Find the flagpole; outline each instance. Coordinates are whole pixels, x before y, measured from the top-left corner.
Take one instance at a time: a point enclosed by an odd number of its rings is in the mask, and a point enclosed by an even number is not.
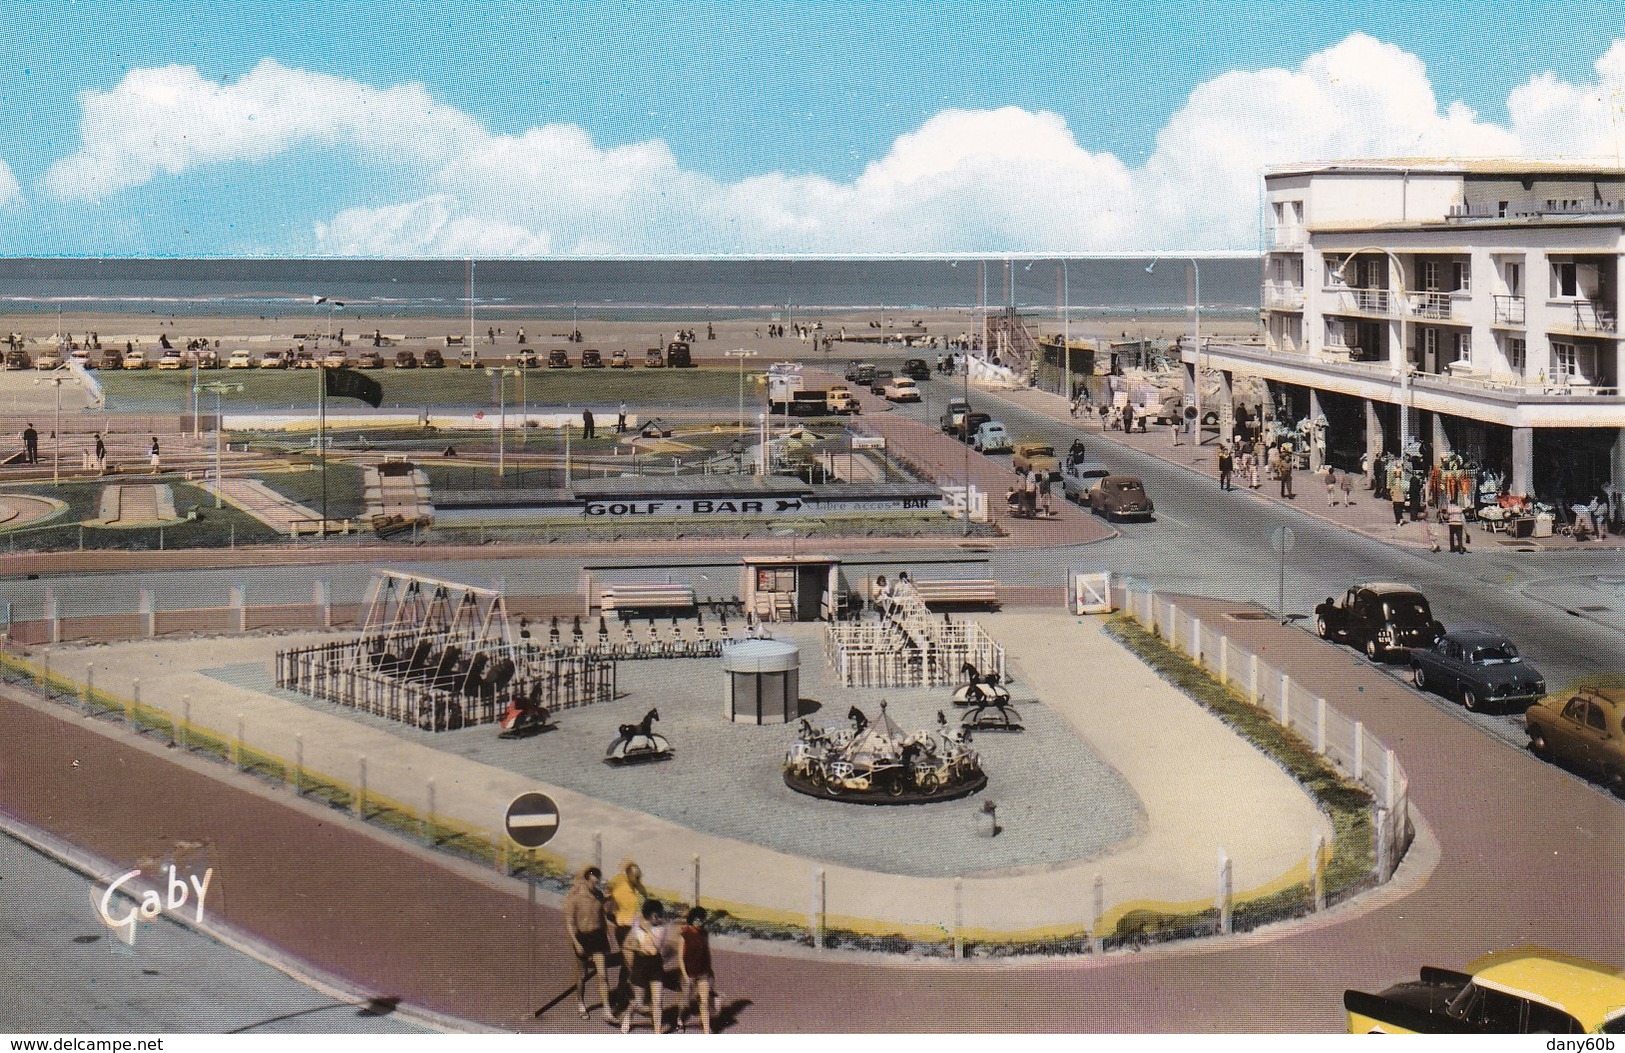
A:
[[[321,476],[321,537],[325,539],[328,525],[327,462],[327,454],[325,440],[325,396],[327,367],[323,364],[319,370],[320,383],[319,390],[319,429],[318,440]]]

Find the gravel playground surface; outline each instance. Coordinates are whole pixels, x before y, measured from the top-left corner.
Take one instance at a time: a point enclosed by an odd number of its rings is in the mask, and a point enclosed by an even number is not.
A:
[[[559,713],[557,730],[525,740],[501,740],[492,725],[434,734],[274,688],[268,668],[252,662],[203,670],[217,679],[352,719],[458,756],[512,771],[704,832],[859,868],[915,876],[970,875],[1055,865],[1102,855],[1136,836],[1144,823],[1138,798],[1125,781],[1019,681],[1009,686],[1026,730],[1019,733],[980,732],[973,740],[990,780],[984,791],[962,800],[920,805],[868,806],[812,798],[792,791],[781,781],[782,759],[795,737],[795,725],[735,725],[723,716],[723,675],[720,659],[625,661],[618,665],[618,700]],[[874,719],[883,698],[894,721],[907,732],[935,727],[938,710],[956,722],[964,712],[951,704],[952,688],[892,690],[842,688],[829,678],[819,626],[775,626],[775,636],[800,645],[802,707],[814,725],[845,726],[848,709],[855,704]],[[603,754],[622,723],[635,723],[652,707],[662,715],[655,727],[675,748],[670,759],[629,766],[606,765]],[[991,838],[983,802],[996,801],[1001,834]]]

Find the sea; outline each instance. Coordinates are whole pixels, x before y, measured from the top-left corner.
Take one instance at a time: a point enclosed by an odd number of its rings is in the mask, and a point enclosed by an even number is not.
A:
[[[939,259],[765,258],[584,260],[136,259],[0,258],[0,313],[95,313],[266,317],[305,313],[321,298],[368,318],[460,316],[473,304],[481,319],[514,316],[640,319],[812,316],[819,312],[940,310],[1012,306],[1025,315],[1069,311],[1071,317],[1132,313],[1154,316],[1184,312],[1192,301],[1199,270],[1202,309],[1220,315],[1253,316],[1259,308],[1259,260],[1254,256],[1187,258],[1127,258],[1009,259],[1000,257]]]

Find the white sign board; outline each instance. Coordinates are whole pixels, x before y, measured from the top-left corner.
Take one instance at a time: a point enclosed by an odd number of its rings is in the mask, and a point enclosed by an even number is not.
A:
[[[1098,573],[1074,573],[1071,595],[1073,614],[1102,614],[1111,613],[1114,609],[1111,598],[1111,572]]]

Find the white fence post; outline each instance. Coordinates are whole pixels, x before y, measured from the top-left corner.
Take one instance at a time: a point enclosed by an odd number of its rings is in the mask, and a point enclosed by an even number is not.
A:
[[[1228,637],[1221,635],[1219,639],[1219,679],[1222,686],[1228,689],[1230,685],[1229,666],[1229,648]]]
[[[1201,630],[1202,626],[1200,618],[1192,616],[1191,625],[1190,651],[1193,662],[1200,669],[1203,665],[1203,654]]]
[[[436,843],[437,839],[435,832],[436,790],[434,778],[430,777],[426,781],[426,805],[423,823],[423,838],[425,843],[432,846]]]
[[[1257,653],[1249,653],[1248,693],[1250,702],[1258,706],[1262,701],[1259,678],[1259,659]]]
[[[699,906],[701,893],[701,857],[695,853],[692,857],[692,893],[691,906]]]
[[[232,585],[230,590],[231,602],[231,607],[235,613],[234,622],[238,633],[247,633],[247,627],[246,585]]]
[[[367,764],[365,755],[360,755],[358,759],[358,781],[354,798],[354,811],[357,818],[365,819],[365,801],[367,789]]]
[[[1325,908],[1324,878],[1322,860],[1325,845],[1324,836],[1317,831],[1313,835],[1311,841],[1310,872],[1310,884],[1314,911],[1318,912]]]
[[[953,904],[953,954],[955,959],[963,959],[965,955],[963,931],[964,922],[963,913],[963,878],[955,877],[953,888],[954,899]]]
[[[1356,781],[1363,781],[1364,765],[1364,730],[1363,721],[1356,721],[1354,725],[1353,776]]]
[[[1232,930],[1233,871],[1231,861],[1222,848],[1219,853],[1218,884],[1215,904],[1219,914],[1218,929],[1219,934],[1229,934]]]
[[[304,742],[303,733],[295,735],[295,752],[294,785],[296,796],[302,796],[303,790],[304,758]]]
[[[1279,676],[1279,690],[1280,724],[1284,727],[1291,728],[1290,703],[1290,689],[1291,683],[1290,676],[1283,671]]]
[[[243,766],[243,745],[245,716],[239,712],[236,723],[236,733],[232,748],[232,758],[234,766],[240,770]]]
[[[603,863],[603,839],[601,831],[595,831],[593,835],[593,856],[592,861],[594,866],[602,873]]]
[[[141,588],[140,593],[140,610],[142,617],[144,635],[148,638],[153,638],[156,634],[156,605],[153,590],[149,588]]]
[[[1388,861],[1389,844],[1387,835],[1388,817],[1389,813],[1387,808],[1379,806],[1375,810],[1376,814],[1374,834],[1376,841],[1376,864],[1379,883],[1387,880],[1389,874]]]
[[[808,923],[812,938],[813,947],[821,949],[825,946],[824,927],[824,919],[826,904],[826,874],[824,868],[814,867]]]
[[[176,729],[175,739],[178,747],[184,750],[188,750],[188,733],[191,721],[191,695],[182,695],[182,718]]]
[[[1103,876],[1096,874],[1093,884],[1094,908],[1094,918],[1091,928],[1091,949],[1093,953],[1102,953],[1104,949],[1104,940],[1101,928],[1105,912],[1104,899],[1104,889]]]
[[[1317,754],[1324,756],[1326,752],[1326,720],[1327,702],[1324,696],[1317,696],[1316,703],[1316,723],[1315,746]]]
[[[48,639],[53,644],[60,644],[62,640],[61,622],[59,605],[53,588],[47,587],[45,591],[44,604],[45,619],[48,624],[49,634]]]

